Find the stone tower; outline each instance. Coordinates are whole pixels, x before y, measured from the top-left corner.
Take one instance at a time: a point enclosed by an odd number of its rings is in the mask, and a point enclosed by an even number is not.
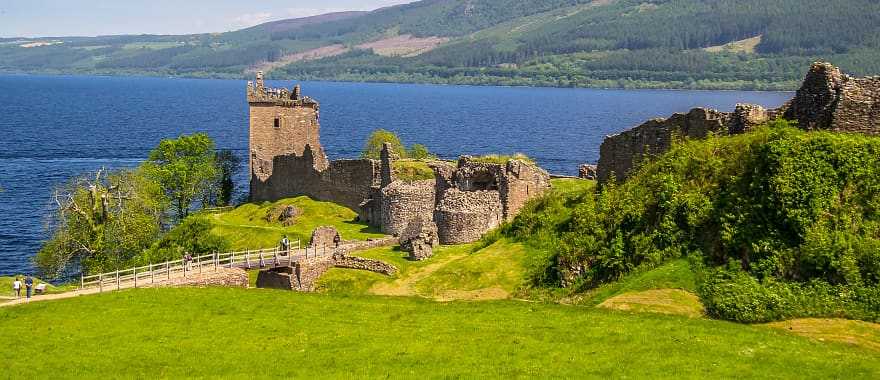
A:
[[[306,150],[310,150],[309,154],[313,159],[312,163],[317,172],[327,168],[328,162],[319,140],[319,103],[310,98],[301,96],[301,91],[298,85],[291,91],[286,88],[266,88],[262,72],[257,72],[256,82],[248,82],[247,93],[250,114],[249,121],[249,164],[252,187],[257,180],[265,181],[272,176],[275,158],[290,156],[301,157],[306,156]]]

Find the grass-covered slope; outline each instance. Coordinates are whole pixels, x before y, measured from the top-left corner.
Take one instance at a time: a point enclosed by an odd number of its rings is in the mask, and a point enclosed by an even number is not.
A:
[[[558,378],[875,378],[880,375],[880,353],[843,344],[815,341],[768,328],[745,326],[717,321],[642,314],[630,314],[567,306],[517,302],[439,303],[411,298],[356,297],[300,294],[276,291],[221,289],[156,289],[129,291],[0,309],[0,357],[4,375],[19,378],[127,377],[145,373],[157,377],[201,377],[244,378],[260,377],[335,378],[502,378],[523,377]]]
[[[743,135],[687,142],[652,160],[626,181],[576,195],[553,195],[531,204],[504,233],[550,252],[544,267],[530,274],[533,283],[584,290],[613,281],[641,267],[654,267],[672,259],[690,255],[698,270],[698,291],[710,315],[745,322],[757,322],[800,317],[843,317],[876,320],[880,314],[880,173],[880,138],[860,135],[801,131],[787,126],[783,121]]]
[[[322,226],[334,226],[345,240],[361,240],[385,236],[373,227],[356,221],[357,214],[348,208],[333,203],[316,201],[306,197],[298,197],[260,204],[246,204],[228,212],[198,215],[194,217],[205,218],[211,223],[213,233],[228,240],[234,249],[258,249],[276,246],[285,234],[292,241],[300,240],[303,246],[307,245],[315,228]],[[293,206],[300,211],[290,226],[286,226],[279,220],[267,220],[267,215],[274,210],[282,209],[286,206]]]
[[[332,269],[317,282],[319,291],[338,294],[361,295],[415,296],[444,301],[455,300],[479,300],[515,298],[525,285],[524,265],[533,255],[523,245],[502,240],[480,249],[472,244],[452,246],[442,246],[435,249],[433,258],[423,261],[412,261],[407,258],[408,254],[397,247],[384,247],[353,253],[357,256],[383,261],[396,266],[400,272],[390,277],[368,272],[344,269]]]

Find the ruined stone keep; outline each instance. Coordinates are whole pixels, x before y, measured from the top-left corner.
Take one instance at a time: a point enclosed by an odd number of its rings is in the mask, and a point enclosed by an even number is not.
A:
[[[711,134],[738,134],[779,117],[797,121],[799,127],[808,130],[826,130],[838,132],[848,132],[880,135],[880,77],[856,78],[843,74],[839,68],[827,63],[816,63],[811,66],[802,85],[793,99],[777,109],[767,110],[757,105],[739,104],[732,114],[698,107],[685,114],[677,113],[666,119],[654,119],[632,129],[606,138],[600,147],[600,158],[597,170],[598,179],[603,182],[613,178],[620,179],[627,177],[643,158],[660,154],[668,150],[677,138],[704,138]]]
[[[305,195],[317,200],[339,203],[358,212],[360,220],[378,227],[385,233],[398,236],[416,219],[434,222],[441,245],[474,242],[486,232],[513,218],[527,201],[544,193],[549,187],[549,175],[538,166],[518,160],[512,160],[504,164],[478,162],[465,155],[455,164],[439,161],[431,164],[436,179],[410,182],[394,178],[393,164],[395,155],[386,144],[379,160],[364,159],[329,161],[320,142],[319,102],[301,95],[299,85],[292,90],[265,87],[262,73],[257,73],[256,82],[248,82],[247,97],[250,108],[250,197],[252,201],[273,201],[289,197]]]

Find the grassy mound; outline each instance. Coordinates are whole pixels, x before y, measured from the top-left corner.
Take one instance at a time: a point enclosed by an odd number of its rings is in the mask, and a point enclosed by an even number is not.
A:
[[[54,377],[115,377],[133,373],[150,373],[160,377],[207,377],[390,378],[435,377],[440,378],[531,377],[554,378],[617,377],[648,378],[875,378],[880,376],[880,353],[836,343],[822,343],[778,331],[702,319],[693,319],[647,314],[610,313],[597,309],[519,302],[439,303],[411,298],[358,297],[296,294],[291,292],[211,288],[207,289],[143,289],[0,309],[0,359],[4,364],[3,373],[17,378]],[[75,352],[60,347],[76,347]]]
[[[743,322],[760,322],[800,317],[845,317],[876,321],[880,314],[880,138],[860,135],[801,131],[781,120],[743,135],[684,142],[646,164],[623,183],[609,184],[595,191],[552,195],[531,203],[503,234],[548,252],[544,266],[529,274],[534,285],[588,290],[615,281],[640,268],[653,268],[680,257],[692,257],[699,267],[698,291],[711,316]]]
[[[435,250],[435,254],[431,259],[423,261],[411,261],[406,258],[408,254],[397,247],[385,247],[354,253],[358,256],[379,260],[392,264],[400,269],[396,276],[390,277],[368,272],[344,269],[332,269],[318,280],[318,289],[323,292],[354,295],[369,294],[395,296],[416,296],[446,301],[453,300],[472,300],[505,299],[516,295],[524,283],[524,272],[523,265],[529,254],[523,245],[506,241],[499,241],[474,252],[475,245],[441,246]]]
[[[821,341],[834,341],[871,349],[880,352],[880,324],[838,319],[797,319],[789,321],[770,323],[768,327],[789,331],[795,334]]]
[[[292,241],[299,239],[304,245],[308,243],[314,229],[320,226],[334,226],[346,240],[362,240],[383,236],[376,228],[356,221],[357,214],[348,208],[333,203],[316,201],[306,197],[297,197],[264,204],[246,204],[228,212],[209,215],[201,215],[197,217],[207,218],[213,226],[212,232],[229,240],[234,249],[252,249],[276,246],[284,234]],[[285,226],[279,221],[267,221],[266,216],[272,209],[292,205],[301,211],[291,226]]]

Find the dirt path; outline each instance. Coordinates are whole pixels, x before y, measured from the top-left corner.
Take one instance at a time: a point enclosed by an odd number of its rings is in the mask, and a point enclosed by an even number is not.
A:
[[[440,261],[435,262],[426,266],[414,270],[404,277],[389,283],[380,283],[373,286],[369,291],[371,294],[391,296],[415,296],[419,295],[414,288],[415,284],[450,263],[462,259],[468,255],[461,253],[460,254],[449,256]]]

